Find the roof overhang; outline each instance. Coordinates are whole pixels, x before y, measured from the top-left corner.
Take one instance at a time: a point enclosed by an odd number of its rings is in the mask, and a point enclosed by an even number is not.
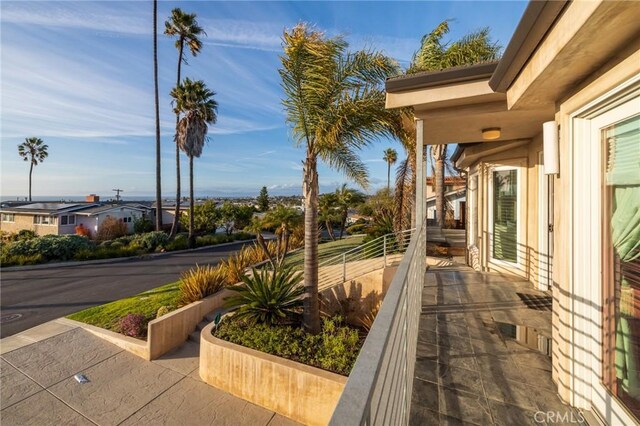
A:
[[[456,168],[461,169],[469,167],[479,160],[480,158],[512,150],[525,145],[530,142],[530,139],[524,139],[498,143],[487,143],[471,145],[467,145],[463,148],[459,148],[464,145],[459,145],[452,160]]]

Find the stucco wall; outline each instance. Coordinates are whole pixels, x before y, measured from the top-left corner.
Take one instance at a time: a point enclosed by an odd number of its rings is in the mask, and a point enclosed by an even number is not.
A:
[[[34,219],[34,215],[28,215],[14,214],[14,222],[0,222],[0,230],[11,233],[17,232],[24,229],[34,231],[39,235],[58,234],[58,225],[41,225],[33,223]]]

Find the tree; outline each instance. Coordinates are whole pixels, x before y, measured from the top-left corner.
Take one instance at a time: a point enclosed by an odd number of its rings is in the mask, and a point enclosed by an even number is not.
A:
[[[267,187],[263,186],[257,199],[258,208],[261,212],[265,212],[269,210],[269,204],[270,202]]]
[[[207,137],[208,126],[217,123],[217,103],[214,99],[215,93],[209,90],[203,81],[199,80],[195,81],[185,78],[182,84],[173,89],[171,94],[175,102],[174,110],[178,116],[182,116],[179,120],[176,135],[176,144],[189,158],[190,205],[189,212],[189,247],[195,247],[194,221],[193,211],[194,207],[193,164],[193,159],[200,157]]]
[[[383,160],[387,163],[388,167],[388,176],[387,189],[390,190],[390,172],[391,166],[393,163],[394,165],[397,160],[397,151],[391,148],[387,148],[384,152]]]
[[[221,214],[220,209],[218,209],[215,202],[211,200],[206,200],[201,204],[194,207],[193,212],[194,232],[199,233],[215,233],[221,220]],[[191,220],[191,211],[186,215],[181,215],[180,219],[184,227],[188,227]]]
[[[319,158],[363,187],[368,183],[366,168],[356,152],[382,134],[391,134],[390,127],[398,112],[385,110],[385,96],[383,85],[385,79],[398,71],[396,63],[380,53],[372,51],[347,52],[348,45],[341,37],[327,38],[321,33],[311,29],[305,24],[299,24],[291,30],[284,31],[283,40],[284,53],[281,57],[282,67],[279,71],[285,95],[283,103],[296,145],[305,148],[305,159],[303,163],[303,190],[305,214],[304,275],[305,294],[304,299],[303,325],[308,332],[319,333],[320,323],[318,297],[318,204],[319,190],[317,164]]]
[[[234,222],[236,215],[237,207],[229,201],[225,201],[220,208],[220,215],[222,224],[225,228],[226,235],[231,235],[233,231],[234,227]]]
[[[161,147],[160,128],[159,105],[158,72],[157,47],[157,0],[153,0],[153,47],[154,69],[154,88],[155,110],[156,153],[156,214],[155,227],[156,231],[160,231],[162,227],[162,207],[161,184]]]
[[[32,201],[32,177],[33,167],[44,161],[44,159],[48,157],[48,146],[40,138],[34,137],[26,138],[24,143],[18,145],[18,154],[26,161],[30,162],[29,179],[29,201]]]
[[[263,226],[267,228],[275,228],[275,233],[277,237],[276,260],[276,267],[278,268],[282,266],[286,254],[289,248],[289,242],[290,236],[294,229],[302,223],[302,215],[295,209],[283,206],[284,205],[279,205],[274,209],[270,210],[265,216],[263,220]]]
[[[349,209],[358,205],[365,201],[365,195],[354,189],[348,188],[346,184],[343,184],[340,188],[336,189],[335,194],[336,203],[340,216],[340,231],[339,238],[342,239],[346,224]]]
[[[365,230],[368,235],[367,240],[371,240],[393,232],[394,212],[394,199],[389,189],[381,189],[372,196],[361,206],[360,211],[363,215],[371,216],[371,220]]]
[[[334,223],[340,223],[340,215],[337,209],[337,198],[336,193],[328,193],[320,195],[319,199],[319,210],[318,221],[320,228],[323,223],[326,229],[328,234],[332,241],[336,239],[334,234],[333,227]]]
[[[452,67],[470,65],[499,59],[501,47],[496,43],[491,41],[489,28],[485,27],[475,32],[470,33],[455,42],[443,43],[442,39],[449,31],[449,20],[444,20],[436,28],[422,38],[420,48],[415,53],[407,73],[408,74],[424,71],[436,71]],[[444,178],[447,159],[447,150],[446,145],[431,146],[429,155],[432,161],[436,199],[436,217],[438,226],[442,227],[444,223],[445,203],[444,190]]]
[[[183,54],[185,43],[194,57],[201,51],[202,43],[198,37],[206,34],[202,28],[198,25],[196,18],[196,14],[190,14],[184,13],[179,7],[172,10],[171,17],[165,23],[165,29],[164,34],[170,36],[178,36],[175,45],[179,53],[178,57],[176,87],[180,87],[181,77],[181,66],[183,62],[187,64],[186,59]],[[181,193],[180,162],[180,148],[176,140],[176,203],[173,222],[170,234],[173,238],[177,232],[179,224]],[[176,111],[176,136],[180,119],[180,114]]]

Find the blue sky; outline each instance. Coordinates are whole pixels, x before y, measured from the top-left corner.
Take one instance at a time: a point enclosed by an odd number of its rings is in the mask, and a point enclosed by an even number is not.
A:
[[[28,164],[18,158],[16,147],[25,137],[40,136],[49,146],[50,157],[34,170],[33,195],[69,196],[96,193],[110,197],[112,188],[122,188],[128,196],[152,195],[155,189],[151,1],[71,2],[1,2],[0,7],[1,196],[27,195]],[[490,26],[493,38],[504,47],[509,41],[527,2],[160,2],[158,13],[163,195],[169,198],[175,191],[173,128],[175,122],[168,93],[175,83],[177,55],[173,40],[162,35],[163,23],[175,6],[196,14],[207,33],[201,54],[183,67],[183,76],[204,80],[215,92],[219,107],[219,122],[209,130],[210,140],[201,158],[195,161],[196,195],[203,196],[255,195],[264,184],[274,194],[300,194],[302,150],[293,145],[280,102],[283,95],[278,74],[281,33],[301,21],[310,22],[330,35],[343,34],[353,50],[368,47],[382,50],[406,67],[421,38],[443,19],[453,19],[449,40],[484,26]],[[386,165],[382,160],[382,150],[393,146],[404,157],[399,143],[382,139],[360,153],[370,170],[371,191],[386,185]],[[321,191],[331,191],[347,178],[322,165],[319,169]],[[183,161],[183,189],[187,184],[187,161]]]

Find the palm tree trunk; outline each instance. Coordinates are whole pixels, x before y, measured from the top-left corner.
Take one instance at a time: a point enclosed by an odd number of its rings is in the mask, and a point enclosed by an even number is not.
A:
[[[388,177],[387,190],[390,191],[390,170],[391,164],[390,162],[386,162],[388,163]]]
[[[346,226],[346,222],[348,215],[348,210],[345,210],[342,214],[341,227],[339,236],[339,240],[343,238],[343,234]]]
[[[180,159],[180,149],[176,140],[176,204],[175,206],[173,222],[170,234],[170,238],[175,237],[179,226],[180,213],[181,193]],[[181,74],[181,66],[183,58],[183,53],[184,41],[181,37],[177,70],[177,80],[176,87],[180,84]],[[176,133],[178,128],[179,118],[180,120],[179,113],[176,113]]]
[[[32,201],[32,178],[33,164],[33,160],[32,160],[30,165],[29,180],[29,201]]]
[[[156,231],[160,231],[162,227],[162,210],[161,183],[161,147],[160,130],[159,107],[158,71],[157,48],[157,0],[154,0],[153,5],[153,44],[154,66],[155,118],[156,142],[156,216],[155,225]]]
[[[189,205],[189,229],[188,244],[189,248],[195,248],[194,219],[194,186],[193,179],[194,175],[193,170],[193,157],[191,154],[189,157],[189,185],[190,183],[189,192],[190,196]]]
[[[316,334],[320,333],[320,318],[318,298],[318,229],[317,225],[318,211],[318,193],[319,191],[317,169],[317,158],[308,146],[307,154],[304,166],[303,183],[303,191],[305,206],[304,228],[305,232],[304,259],[304,274],[303,325],[306,330],[311,333]]]
[[[333,242],[334,241],[336,240],[334,235],[332,226],[330,220],[326,220],[325,223],[329,236]]]

